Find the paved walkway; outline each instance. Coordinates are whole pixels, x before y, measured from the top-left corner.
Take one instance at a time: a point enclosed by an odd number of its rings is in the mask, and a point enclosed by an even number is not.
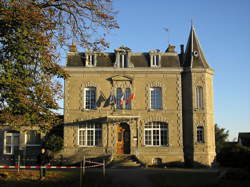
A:
[[[136,169],[108,169],[106,173],[112,177],[112,183],[115,185],[113,186],[122,187],[155,187],[151,181],[150,181],[146,175],[146,170],[138,168]]]
[[[196,187],[201,186],[198,184],[204,184],[208,186],[212,186],[218,182],[217,180],[218,171],[213,169],[183,169],[179,168],[173,169],[147,169],[138,168],[134,169],[107,169],[106,171],[107,175],[112,177],[112,186],[121,187],[155,187],[159,186],[151,181],[149,176],[155,175],[163,175],[165,179],[161,178],[166,182],[162,182],[168,186],[180,186]]]

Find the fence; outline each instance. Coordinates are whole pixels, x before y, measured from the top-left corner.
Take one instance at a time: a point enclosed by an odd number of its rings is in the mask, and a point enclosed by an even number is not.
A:
[[[80,187],[84,186],[83,185],[83,176],[85,175],[85,171],[87,168],[91,168],[102,167],[102,172],[104,177],[106,173],[106,167],[105,169],[106,164],[105,163],[105,159],[103,159],[103,162],[98,162],[87,160],[84,157],[80,164],[80,166],[69,166],[71,165],[64,166],[60,165],[52,166],[54,165],[42,166],[24,166],[20,165],[20,157],[18,157],[16,165],[9,166],[7,165],[0,165],[0,169],[17,169],[19,173],[20,171],[20,169],[39,169],[43,168],[50,169],[80,169]],[[1,160],[5,159],[6,160],[13,160],[15,159],[10,159],[0,158]],[[58,161],[62,161],[62,159],[53,159],[53,161],[60,160]],[[30,161],[37,161],[34,159],[27,159]],[[93,165],[90,165],[86,166],[86,163],[91,164]],[[69,161],[68,159],[67,161]]]

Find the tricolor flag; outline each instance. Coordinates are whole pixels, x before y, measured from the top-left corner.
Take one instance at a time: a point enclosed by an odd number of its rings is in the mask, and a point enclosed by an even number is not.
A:
[[[116,100],[114,95],[113,94],[112,92],[110,95],[110,105],[115,105],[116,104]]]
[[[133,92],[126,101],[126,104],[130,103],[135,97],[135,94]]]
[[[124,101],[124,95],[123,93],[120,99],[120,105],[122,105]]]
[[[100,91],[100,95],[96,103],[97,106],[100,107],[102,102],[103,102],[107,99],[106,98],[102,91]]]

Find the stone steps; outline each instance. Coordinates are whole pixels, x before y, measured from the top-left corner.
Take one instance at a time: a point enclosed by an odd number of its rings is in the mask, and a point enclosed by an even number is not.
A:
[[[111,169],[112,168],[138,168],[142,166],[141,164],[134,155],[115,155],[109,165]]]

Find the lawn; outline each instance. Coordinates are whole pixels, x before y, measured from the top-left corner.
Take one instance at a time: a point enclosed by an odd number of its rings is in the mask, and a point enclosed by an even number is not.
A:
[[[241,187],[250,187],[250,179],[247,174],[244,178],[243,173],[237,170],[233,173],[232,172],[225,178],[220,178],[220,173],[214,169],[185,169],[181,168],[163,169],[156,168],[154,169],[107,169],[105,178],[102,174],[102,170],[100,169],[86,170],[86,173],[83,179],[83,187],[138,187],[177,187],[232,187],[236,186]],[[22,170],[18,173],[16,169],[10,170],[1,169],[0,172],[0,186],[3,187],[80,187],[80,169],[49,170],[47,173],[46,179],[41,181],[39,179],[39,170]]]
[[[0,177],[0,186],[3,187],[58,187],[79,187],[80,185],[80,174],[79,169],[74,169],[76,170],[66,170],[62,171],[54,170],[47,171],[46,179],[41,181],[40,179],[39,181],[39,171],[37,170],[20,170],[19,174],[16,170],[0,170],[0,173],[2,177]],[[86,173],[86,174],[83,179],[83,186],[100,187],[104,185],[108,186],[110,182],[110,177],[103,177],[101,171],[95,171],[97,172],[92,172]]]

